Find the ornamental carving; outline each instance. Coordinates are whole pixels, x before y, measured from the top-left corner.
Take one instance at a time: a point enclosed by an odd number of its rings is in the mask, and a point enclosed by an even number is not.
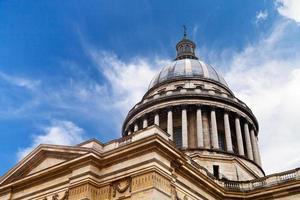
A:
[[[179,197],[179,196],[175,187],[173,185],[171,188],[171,199],[174,200],[188,200],[188,196],[186,195],[183,196],[183,199]]]
[[[123,194],[124,193],[128,190],[129,193],[131,193],[131,187],[132,179],[133,178],[129,177],[118,181],[114,183],[113,184],[113,197],[116,197],[118,191],[119,194]]]
[[[69,195],[69,191],[68,190],[64,193],[63,197],[59,198],[59,195],[57,193],[51,196],[51,200],[68,200]],[[44,197],[43,200],[47,200],[47,197]]]
[[[171,189],[171,199],[173,200],[177,200],[178,198],[177,192],[174,186],[172,186]]]

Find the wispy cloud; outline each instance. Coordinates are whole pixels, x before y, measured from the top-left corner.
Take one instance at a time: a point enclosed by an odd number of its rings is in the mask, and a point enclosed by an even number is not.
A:
[[[298,147],[299,135],[295,131],[300,129],[298,121],[300,117],[300,107],[298,103],[300,100],[300,92],[296,89],[300,84],[300,55],[293,53],[300,51],[298,37],[300,30],[287,21],[283,21],[275,24],[270,34],[264,36],[257,42],[249,45],[241,51],[237,52],[227,51],[226,55],[230,54],[226,61],[220,60],[216,61],[217,65],[224,69],[229,69],[225,73],[225,78],[237,96],[246,102],[258,117],[260,125],[260,130],[259,139],[263,160],[263,165],[267,173],[271,173],[297,167],[299,164],[299,160],[295,159],[300,152],[300,148]],[[89,53],[96,63],[100,70],[105,76],[109,83],[112,95],[111,97],[121,111],[126,113],[129,108],[140,99],[146,90],[146,87],[158,66],[164,66],[167,62],[163,59],[151,62],[147,59],[136,58],[136,59],[127,63],[117,58],[116,55],[94,49]],[[284,158],[288,162],[281,162]]]
[[[277,9],[279,13],[280,14],[285,17],[290,19],[300,24],[300,1],[298,0],[277,0]]]
[[[259,141],[263,158],[264,169],[269,173],[299,166],[298,156],[300,152],[299,144],[300,138],[296,131],[300,129],[299,125],[300,101],[299,89],[300,81],[300,70],[299,41],[298,36],[300,31],[287,21],[276,24],[270,34],[263,37],[256,43],[251,44],[241,51],[236,52],[229,51],[220,53],[220,58],[214,62],[218,68],[228,69],[225,74],[226,80],[237,96],[246,102],[258,117],[260,125]],[[68,78],[55,84],[45,83],[42,79],[37,81],[29,78],[9,75],[5,73],[0,73],[0,78],[12,85],[30,90],[30,96],[21,104],[0,99],[3,107],[10,108],[3,111],[0,109],[0,117],[30,117],[38,115],[49,120],[57,117],[67,119],[69,115],[83,116],[88,119],[94,119],[102,126],[107,119],[115,126],[117,134],[123,118],[131,107],[141,99],[155,73],[169,62],[162,58],[155,59],[151,58],[138,57],[125,61],[120,59],[114,53],[106,51],[98,47],[94,47],[84,44],[84,49],[96,67],[95,74],[106,79],[100,81],[86,72],[85,67],[77,66],[72,61],[65,63],[70,69]],[[83,130],[70,120],[53,122],[48,126],[44,128],[42,134],[34,136],[32,142],[28,148],[21,149],[18,154],[19,159],[40,143],[72,144],[80,142],[84,137]],[[298,22],[298,14],[291,14],[293,9],[287,1],[277,1],[281,3],[278,8],[279,13]],[[261,11],[257,13],[257,20],[265,20],[268,16],[267,11]],[[194,26],[192,34],[196,34],[198,26]],[[225,54],[227,59],[222,60]],[[9,95],[17,95],[10,92]],[[57,143],[58,139],[62,143]]]
[[[59,85],[44,85],[31,94],[37,102],[35,107],[24,107],[18,112],[27,113],[29,118],[36,114],[37,109],[41,118],[45,118],[49,112],[51,117],[56,116],[56,112],[62,113],[59,117],[65,117],[72,113],[78,115],[85,116],[85,118],[95,118],[101,125],[108,123],[104,121],[110,118],[110,123],[114,124],[118,137],[120,134],[120,128],[122,124],[122,120],[131,107],[141,99],[143,95],[147,90],[148,85],[159,67],[165,65],[166,60],[160,59],[151,62],[145,58],[136,58],[129,61],[125,62],[117,58],[116,54],[93,48],[86,49],[91,59],[95,64],[96,70],[95,72],[104,77],[105,81],[101,83],[87,74],[82,68],[71,62],[64,62],[64,65],[70,66],[70,78],[67,82],[63,83],[63,88]],[[53,121],[50,126],[45,127],[42,134],[37,135],[33,135],[32,143],[29,147],[18,150],[18,159],[22,158],[38,145],[46,143],[49,144],[58,144],[71,145],[80,142],[83,138],[83,130],[70,121]],[[46,106],[46,110],[40,110],[41,105]],[[71,76],[74,70],[76,77]]]
[[[268,12],[266,10],[262,11],[264,10],[259,10],[261,11],[257,12],[256,17],[256,22],[257,24],[261,22],[266,20],[268,17]]]
[[[300,29],[296,29],[291,23],[285,21],[275,25],[270,35],[264,37],[256,43],[250,45],[241,52],[237,52],[227,64],[231,66],[227,72],[225,78],[236,95],[248,104],[258,118],[260,126],[259,141],[262,156],[263,166],[267,173],[271,173],[289,169],[299,167],[300,162],[298,158],[300,153],[299,143],[300,139],[300,135],[298,132],[300,129],[299,121],[300,117],[300,92],[299,88],[300,82],[300,55],[293,52],[300,52],[298,37]]]
[[[51,125],[43,128],[43,133],[36,135],[33,136],[33,140],[32,144],[28,147],[19,150],[18,153],[18,158],[19,160],[26,156],[29,153],[40,144],[46,144],[67,145],[72,145],[77,144],[83,141],[84,135],[84,130],[72,122],[70,121],[53,121]]]
[[[92,49],[92,47],[89,51],[91,57],[97,65],[99,72],[103,74],[107,81],[107,87],[109,87],[110,95],[110,105],[122,110],[122,113],[126,113],[134,104],[141,100],[142,96],[147,90],[148,85],[155,74],[157,70],[164,62],[164,60],[160,60],[158,59],[151,62],[145,58],[135,58],[129,61],[130,62],[125,62],[117,58],[115,54],[100,50]]]
[[[6,73],[0,71],[0,79],[1,79],[7,82],[12,85],[25,88],[31,90],[36,89],[36,88],[40,83],[40,81],[38,80],[32,80],[28,78],[24,78],[24,77],[10,75]]]

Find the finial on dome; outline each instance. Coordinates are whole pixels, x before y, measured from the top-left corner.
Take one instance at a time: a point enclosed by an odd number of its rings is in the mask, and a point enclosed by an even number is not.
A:
[[[187,33],[187,29],[185,25],[183,25],[184,33],[184,39],[186,39]]]
[[[188,39],[187,38],[187,29],[185,25],[183,25],[184,32],[184,36],[182,40],[177,43],[176,48],[177,52],[177,56],[175,60],[178,60],[187,58],[194,59],[198,59],[195,55],[195,50],[196,46],[194,42]]]

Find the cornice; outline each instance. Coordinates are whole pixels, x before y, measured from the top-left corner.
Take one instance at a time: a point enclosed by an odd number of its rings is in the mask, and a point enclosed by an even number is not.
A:
[[[67,174],[72,172],[72,169],[79,167],[84,164],[89,164],[94,165],[100,168],[112,165],[116,162],[120,163],[125,159],[129,159],[141,156],[149,152],[156,152],[168,159],[172,164],[175,160],[175,165],[171,164],[171,169],[176,170],[171,173],[180,173],[180,175],[186,178],[194,184],[207,191],[218,199],[237,199],[241,198],[248,199],[253,199],[263,195],[264,196],[276,193],[280,194],[282,191],[293,190],[293,192],[300,192],[300,180],[295,180],[276,185],[266,188],[260,188],[248,191],[230,191],[217,183],[219,180],[212,178],[202,172],[190,163],[192,161],[184,153],[178,150],[172,142],[168,141],[158,134],[154,134],[109,151],[103,153],[96,151],[92,151],[75,159],[58,165],[34,174],[24,178],[5,185],[0,186],[0,193],[13,189],[14,190],[29,185],[34,182],[41,181],[41,176],[44,180],[60,174]],[[152,158],[149,162],[156,162],[166,170],[172,171],[169,166],[163,165],[159,161]],[[93,181],[102,177],[94,172],[83,172],[85,173],[89,173],[93,176],[99,176]],[[140,163],[141,167],[144,163]]]

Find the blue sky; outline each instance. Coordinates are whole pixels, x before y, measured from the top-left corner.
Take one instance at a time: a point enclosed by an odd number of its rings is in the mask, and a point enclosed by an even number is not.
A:
[[[300,139],[295,132],[298,126],[296,113],[300,108],[296,101],[300,99],[297,84],[299,79],[300,57],[300,25],[300,3],[292,0],[269,1],[237,0],[219,1],[215,0],[199,1],[147,1],[143,0],[81,1],[11,1],[0,1],[0,153],[0,175],[4,173],[33,148],[40,143],[51,143],[72,145],[90,138],[96,138],[104,142],[119,137],[122,121],[130,107],[141,98],[155,72],[175,57],[175,44],[182,36],[182,24],[188,26],[188,36],[196,42],[198,54],[201,59],[214,65],[222,73],[234,92],[251,107],[261,122],[261,147],[264,160],[268,160],[265,165],[267,172],[283,170],[300,165],[300,161],[295,153],[300,153],[298,144]],[[289,140],[285,144],[287,150],[282,153],[276,148],[282,139],[280,130],[284,129]],[[286,121],[276,115],[275,110],[281,113],[280,109],[284,109],[283,116],[290,116],[291,120]],[[286,165],[275,165],[287,155],[291,156]],[[274,118],[283,124],[274,128]],[[272,155],[278,151],[280,157]],[[270,91],[266,96],[265,91]]]

